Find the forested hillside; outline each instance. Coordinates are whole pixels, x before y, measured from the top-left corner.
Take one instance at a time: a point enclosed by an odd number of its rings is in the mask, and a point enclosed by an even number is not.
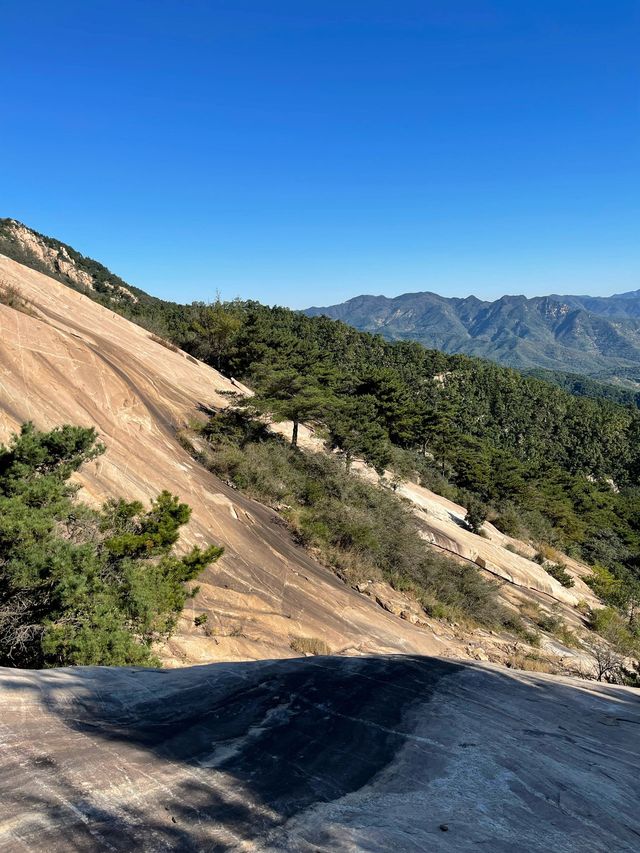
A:
[[[462,355],[447,355],[412,342],[390,342],[325,317],[310,317],[282,308],[269,308],[254,302],[177,305],[146,296],[133,301],[90,290],[88,294],[150,329],[156,335],[253,386],[259,392],[252,405],[285,420],[313,422],[349,466],[352,457],[363,457],[379,469],[392,466],[398,477],[415,477],[434,490],[465,503],[475,527],[487,516],[505,533],[556,546],[601,567],[598,592],[634,618],[640,571],[640,411],[603,399],[575,396],[558,387],[489,362]]]
[[[640,290],[609,297],[564,296],[554,295],[541,297],[505,296],[490,303],[471,296],[464,298],[448,298],[430,292],[409,293],[393,298],[381,296],[359,296],[337,305],[306,310],[309,316],[326,316],[346,322],[361,330],[379,333],[390,340],[411,340],[452,353],[462,353],[491,359],[508,366],[524,369],[533,367],[586,374],[605,381],[615,380],[636,388],[640,377]]]
[[[596,380],[584,375],[575,373],[569,373],[557,370],[548,370],[537,368],[522,371],[525,375],[535,377],[556,385],[574,395],[591,397],[597,399],[604,399],[625,406],[634,406],[640,409],[640,392],[620,385]]]

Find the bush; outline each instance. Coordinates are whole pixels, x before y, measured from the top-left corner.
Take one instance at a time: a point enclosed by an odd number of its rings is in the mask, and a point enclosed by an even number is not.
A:
[[[474,496],[470,496],[465,503],[466,512],[465,521],[470,531],[476,534],[480,534],[482,526],[487,519],[488,509],[486,505],[478,498]]]
[[[506,662],[507,667],[520,670],[552,674],[558,670],[550,659],[534,653],[527,653],[520,650],[516,647],[509,657]]]
[[[575,580],[566,570],[566,565],[559,563],[548,563],[546,562],[542,564],[546,572],[559,582],[563,587],[570,588],[575,585]]]
[[[511,504],[501,511],[493,521],[494,526],[504,534],[513,538],[523,538],[523,529],[522,525],[521,514],[515,506]]]
[[[631,674],[625,668],[626,658],[630,656],[637,657],[640,650],[637,638],[629,628],[628,624],[614,607],[606,607],[600,609],[592,610],[589,615],[589,627],[598,636],[592,636],[584,641],[583,646],[591,658],[593,665],[592,675],[596,680],[614,683],[624,683]],[[634,680],[630,678],[629,683],[634,684]]]
[[[30,316],[36,316],[30,301],[21,295],[20,291],[14,286],[0,279],[0,303],[26,314]]]
[[[306,655],[330,655],[331,651],[328,645],[322,639],[311,637],[293,636],[290,641],[290,648],[294,651]]]
[[[155,334],[151,334],[150,337],[151,340],[174,352],[178,352],[179,348],[171,342]]]

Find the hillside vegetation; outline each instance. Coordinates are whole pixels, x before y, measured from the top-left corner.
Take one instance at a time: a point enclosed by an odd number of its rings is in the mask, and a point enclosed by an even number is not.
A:
[[[532,368],[523,371],[524,375],[532,376],[556,385],[574,395],[590,397],[597,399],[604,399],[625,406],[633,406],[640,409],[640,392],[621,385],[597,380],[581,374],[564,372],[557,370],[548,370],[537,368]]]
[[[416,477],[430,488],[467,504],[471,519],[488,515],[504,533],[554,546],[614,574],[616,580],[607,591],[600,583],[598,591],[635,620],[640,546],[640,412],[605,401],[573,396],[560,389],[493,364],[461,356],[447,356],[409,342],[389,343],[326,318],[308,318],[282,308],[271,309],[255,304],[233,304],[209,309],[233,317],[237,327],[223,360],[223,368],[250,380],[260,392],[252,404],[291,420],[316,418],[325,430],[329,443],[341,451],[348,466],[351,456],[361,456],[380,469],[390,465],[399,476]]]
[[[319,431],[342,456],[347,468],[354,457],[363,457],[379,470],[390,466],[399,478],[412,478],[468,506],[468,525],[478,530],[487,516],[504,532],[540,544],[541,561],[559,577],[564,577],[547,545],[554,546],[599,567],[594,585],[607,602],[618,608],[635,632],[639,591],[640,555],[640,411],[606,400],[572,395],[558,387],[498,365],[462,355],[447,355],[408,341],[389,342],[325,317],[310,317],[282,308],[269,308],[254,302],[177,305],[146,296],[135,301],[113,300],[109,306],[192,354],[251,384],[258,392],[250,406],[294,423],[293,444],[299,421],[315,422]],[[91,292],[93,299],[109,297]]]
[[[229,409],[212,416],[200,433],[208,442],[196,456],[207,468],[244,491],[279,510],[300,543],[309,548],[353,586],[377,580],[387,581],[394,589],[409,593],[432,616],[518,631],[523,628],[515,615],[497,602],[497,585],[481,578],[475,567],[459,563],[434,553],[421,538],[415,515],[392,493],[349,474],[340,460],[329,455],[300,453],[259,421],[240,411]]]

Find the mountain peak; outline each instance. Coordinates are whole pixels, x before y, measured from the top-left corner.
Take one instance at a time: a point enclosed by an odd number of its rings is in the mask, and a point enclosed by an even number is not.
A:
[[[594,376],[616,378],[623,375],[626,381],[640,381],[640,290],[609,297],[572,296],[551,295],[529,298],[521,294],[505,295],[493,301],[483,301],[474,296],[450,298],[429,292],[408,293],[393,297],[356,297],[344,303],[324,308],[312,308],[304,312],[311,316],[324,315],[350,324],[359,330],[379,333],[391,340],[414,340],[430,348],[488,358],[503,364],[520,368],[537,368],[578,372]],[[568,325],[566,321],[573,316],[575,321]]]

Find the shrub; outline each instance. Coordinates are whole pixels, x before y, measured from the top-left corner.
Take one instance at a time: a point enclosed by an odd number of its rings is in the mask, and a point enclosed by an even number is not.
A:
[[[26,314],[30,316],[36,316],[30,301],[21,295],[20,291],[13,285],[9,284],[4,280],[0,280],[0,303]]]
[[[151,340],[174,352],[178,352],[179,348],[171,342],[155,334],[151,334],[150,337]]]
[[[507,667],[520,670],[552,674],[558,671],[550,659],[537,654],[524,652],[516,648],[511,654],[506,662]]]
[[[605,602],[616,601],[619,595],[622,584],[620,580],[613,575],[609,570],[602,566],[596,564],[592,566],[592,575],[586,577],[585,580],[594,593]]]
[[[290,640],[290,648],[294,651],[306,655],[330,655],[331,651],[328,645],[321,639],[313,637],[293,636]]]
[[[487,519],[488,509],[486,505],[478,498],[474,496],[470,496],[465,503],[466,512],[465,521],[470,531],[476,534],[479,534],[483,525]]]
[[[206,624],[208,620],[208,616],[206,613],[202,613],[194,618],[194,624],[197,628]]]
[[[531,559],[531,557],[524,551],[518,548],[514,545],[512,543],[508,543],[504,548],[511,553],[515,554],[525,559]]]
[[[559,563],[548,563],[546,562],[542,564],[546,572],[559,582],[563,587],[570,588],[575,585],[575,580],[566,570],[566,565]]]
[[[510,504],[499,513],[493,522],[494,526],[503,533],[514,538],[523,538],[523,529],[522,525],[521,514],[515,506]]]
[[[577,648],[581,645],[577,635],[568,628],[566,624],[562,623],[553,631],[556,638],[565,646],[572,648]]]
[[[593,663],[593,670],[592,675],[596,680],[614,683],[625,683],[628,674],[625,669],[625,659],[629,656],[637,656],[639,651],[637,638],[629,629],[628,625],[615,608],[611,606],[591,611],[589,617],[589,627],[598,636],[591,636],[582,643]]]

